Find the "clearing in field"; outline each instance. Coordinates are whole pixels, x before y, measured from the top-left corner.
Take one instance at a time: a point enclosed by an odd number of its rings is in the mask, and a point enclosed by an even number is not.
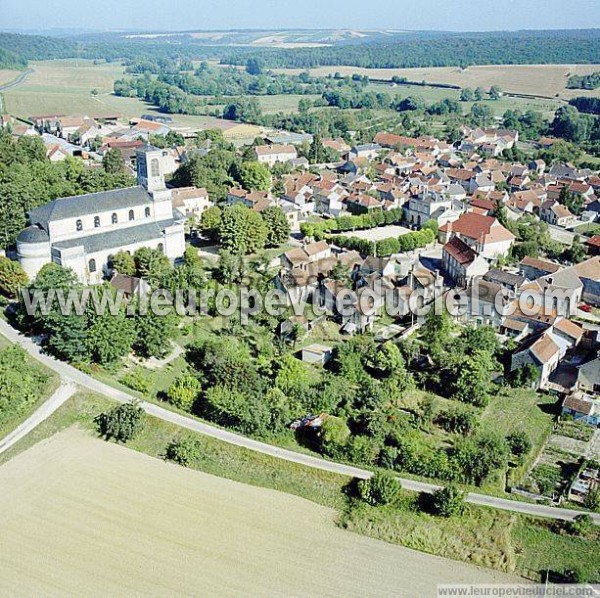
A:
[[[37,445],[0,467],[0,534],[3,546],[0,556],[0,594],[18,596],[70,594],[101,595],[163,595],[174,594],[218,596],[314,595],[327,596],[433,596],[437,582],[515,582],[513,577],[430,556],[346,532],[334,526],[334,511],[279,492],[257,488],[179,467],[94,438],[74,427]]]

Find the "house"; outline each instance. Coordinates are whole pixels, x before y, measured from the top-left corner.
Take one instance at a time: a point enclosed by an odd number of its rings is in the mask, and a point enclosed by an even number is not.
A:
[[[294,268],[307,269],[308,265],[332,257],[331,249],[325,240],[320,242],[306,243],[301,247],[295,248],[284,253],[281,259],[283,268],[293,269]]]
[[[527,256],[519,262],[519,270],[522,276],[529,280],[534,280],[542,277],[546,275],[553,274],[559,271],[563,267],[559,264]]]
[[[513,353],[511,361],[511,372],[531,364],[538,370],[537,388],[541,388],[545,386],[550,376],[558,366],[560,359],[560,349],[547,331],[530,337]]]
[[[548,199],[540,206],[540,219],[543,221],[556,226],[566,226],[575,220],[575,217],[566,206],[562,205],[556,200],[552,199]]]
[[[209,198],[206,188],[198,188],[194,186],[186,187],[176,188],[172,189],[173,207],[183,214],[187,218],[199,218],[204,211],[213,205]]]
[[[353,161],[357,159],[364,159],[370,161],[376,159],[379,153],[383,148],[377,143],[372,143],[368,144],[364,144],[355,146],[350,150],[349,155],[349,160]]]
[[[148,295],[151,290],[150,285],[142,278],[126,275],[113,270],[113,275],[110,281],[111,287],[117,291],[121,291],[126,299],[132,299],[134,296],[139,298],[139,297]]]
[[[588,246],[588,253],[593,256],[600,256],[600,235],[594,235],[584,243]]]
[[[466,288],[475,276],[482,276],[489,270],[489,263],[471,247],[458,237],[454,236],[444,246],[442,252],[442,265],[443,269],[448,276],[455,284]]]
[[[44,265],[51,262],[73,269],[83,284],[96,284],[101,282],[114,254],[120,251],[133,252],[142,247],[158,249],[173,261],[183,255],[185,247],[184,217],[173,207],[172,192],[166,188],[159,158],[161,151],[147,145],[137,152],[138,186],[55,200],[32,210],[28,213],[30,225],[20,233],[17,239],[17,252],[19,261],[30,278],[34,278]]]
[[[580,391],[575,391],[566,397],[563,403],[562,410],[562,415],[567,415],[572,417],[574,421],[582,422],[596,427],[600,425],[600,400],[595,398]]]
[[[495,283],[506,289],[516,293],[526,281],[526,277],[501,270],[496,269],[492,269],[484,275],[484,279],[489,282]]]
[[[270,167],[274,166],[277,163],[285,163],[297,159],[298,157],[297,149],[292,145],[273,144],[273,145],[256,146],[254,149],[258,162],[266,164]]]
[[[301,354],[302,361],[306,363],[324,365],[333,357],[333,348],[322,344],[314,343],[302,349]]]
[[[448,222],[439,229],[441,242],[447,242],[450,238],[457,236],[479,254],[488,259],[494,259],[502,255],[507,255],[516,237],[495,218],[473,212],[467,212],[453,222]]]
[[[600,356],[596,355],[584,363],[578,366],[577,384],[577,388],[588,393],[593,393],[600,394]]]

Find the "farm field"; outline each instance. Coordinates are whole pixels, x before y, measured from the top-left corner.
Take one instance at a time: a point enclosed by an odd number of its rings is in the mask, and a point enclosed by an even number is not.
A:
[[[392,76],[405,77],[412,81],[425,81],[429,83],[442,83],[474,88],[480,85],[486,89],[493,85],[498,85],[504,90],[510,92],[554,97],[558,93],[563,99],[581,95],[591,95],[600,96],[600,89],[592,91],[578,90],[567,90],[565,86],[568,74],[582,75],[600,71],[600,65],[490,65],[488,66],[471,66],[465,72],[456,67],[446,67],[387,69],[373,69],[345,66],[318,67],[310,70],[311,74],[324,76],[338,72],[344,75],[348,75],[356,73],[378,79],[391,80]],[[300,73],[303,69],[278,69],[277,72]]]
[[[0,85],[7,83],[13,80],[18,77],[21,71],[8,69],[0,69]]]
[[[37,114],[63,114],[96,115],[118,112],[126,119],[140,116],[144,113],[158,113],[155,107],[139,99],[118,97],[112,94],[113,82],[123,74],[123,66],[116,64],[95,64],[91,61],[83,60],[55,60],[29,63],[34,71],[23,84],[4,93],[6,111],[22,119]],[[173,115],[174,123],[179,126],[208,126],[215,123],[216,119],[206,116]],[[92,89],[98,89],[98,96],[91,95]]]
[[[333,510],[285,494],[249,486],[175,466],[116,445],[102,442],[73,427],[21,454],[0,468],[0,485],[3,504],[0,520],[3,549],[0,559],[0,592],[4,595],[60,594],[115,595],[194,594],[201,586],[203,594],[224,596],[307,595],[307,583],[317,583],[320,596],[408,596],[432,594],[439,581],[466,583],[476,577],[479,582],[507,582],[516,578],[433,557],[348,533],[335,527]]]

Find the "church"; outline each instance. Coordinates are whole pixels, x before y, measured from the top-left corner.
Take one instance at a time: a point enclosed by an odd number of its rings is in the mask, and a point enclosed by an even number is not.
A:
[[[146,145],[136,151],[138,186],[59,199],[32,210],[28,213],[30,225],[20,233],[17,239],[18,258],[29,278],[33,279],[44,265],[51,262],[73,269],[83,284],[98,284],[109,273],[112,256],[120,251],[134,252],[143,246],[160,250],[172,261],[182,256],[185,249],[185,216],[173,207],[172,191],[166,187],[161,165],[162,150]]]

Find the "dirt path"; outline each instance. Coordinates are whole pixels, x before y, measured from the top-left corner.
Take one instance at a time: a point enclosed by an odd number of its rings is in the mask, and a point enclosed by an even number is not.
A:
[[[94,438],[74,427],[37,445],[0,467],[0,538],[0,595],[165,596],[169,595],[236,596],[373,596],[420,597],[435,596],[436,583],[506,583],[518,580],[507,575],[435,557],[346,532],[335,526],[333,511],[296,497],[234,482],[176,466]]]

